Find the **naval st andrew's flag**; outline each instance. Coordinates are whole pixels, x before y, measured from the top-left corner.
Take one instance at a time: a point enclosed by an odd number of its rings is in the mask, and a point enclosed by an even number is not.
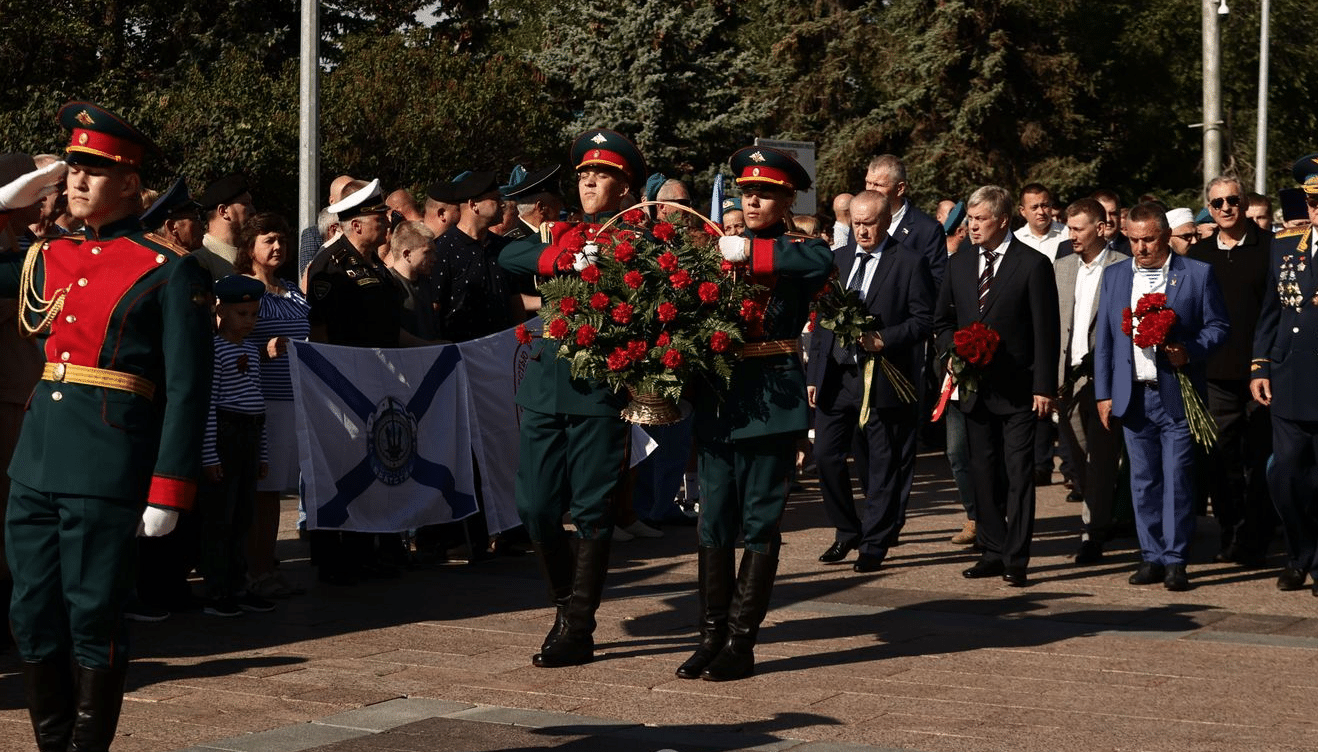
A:
[[[308,528],[377,532],[395,532],[466,518],[477,511],[464,370],[460,350],[454,346],[395,349],[356,348],[297,342],[288,350],[295,391],[295,413]]]

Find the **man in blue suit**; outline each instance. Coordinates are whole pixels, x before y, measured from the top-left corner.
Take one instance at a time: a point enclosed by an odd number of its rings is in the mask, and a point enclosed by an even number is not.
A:
[[[865,181],[866,190],[881,193],[889,200],[892,217],[888,233],[904,245],[919,252],[926,258],[936,289],[941,283],[947,263],[946,234],[939,222],[913,205],[907,195],[909,187],[906,181],[906,168],[901,159],[891,154],[884,154],[873,158],[868,165]]]
[[[1255,334],[1250,387],[1255,400],[1272,409],[1273,464],[1268,474],[1269,490],[1285,531],[1287,562],[1277,581],[1278,590],[1289,591],[1301,589],[1310,573],[1314,575],[1313,595],[1318,596],[1318,485],[1315,481],[1315,448],[1318,444],[1318,401],[1314,397],[1314,386],[1318,381],[1318,271],[1315,267],[1318,218],[1318,154],[1309,154],[1293,165],[1294,178],[1302,185],[1311,227],[1278,232],[1272,244],[1269,277]]]
[[[1161,581],[1169,591],[1189,589],[1185,561],[1195,522],[1193,483],[1194,447],[1176,374],[1177,369],[1186,369],[1202,399],[1204,388],[1207,355],[1226,340],[1229,328],[1225,303],[1210,265],[1170,253],[1170,231],[1163,208],[1145,202],[1132,208],[1126,225],[1133,261],[1111,265],[1104,270],[1096,332],[1095,359],[1095,396],[1101,422],[1111,428],[1113,416],[1120,419],[1130,463],[1132,497],[1143,562],[1128,581],[1139,586]],[[1177,319],[1162,347],[1137,348],[1123,330],[1123,312],[1149,293],[1164,293]]]
[[[879,329],[863,337],[859,347],[841,348],[831,330],[819,327],[811,339],[807,378],[807,397],[816,410],[814,446],[825,508],[836,531],[834,544],[820,558],[821,563],[840,563],[852,549],[859,548],[859,556],[853,567],[856,572],[877,572],[900,531],[913,479],[918,405],[903,402],[876,363],[870,387],[870,414],[863,428],[858,425],[864,393],[863,368],[868,358],[886,357],[913,385],[921,382],[924,343],[932,331],[932,313],[935,300],[933,281],[924,257],[886,233],[890,219],[889,200],[880,193],[864,190],[850,203],[852,238],[834,253],[838,277],[848,289],[857,290],[869,313],[879,322]],[[855,445],[859,451],[854,455],[865,499],[859,512],[854,502],[846,459]]]

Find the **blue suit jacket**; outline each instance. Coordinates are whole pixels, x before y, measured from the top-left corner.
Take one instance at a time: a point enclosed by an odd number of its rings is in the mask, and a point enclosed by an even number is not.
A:
[[[882,354],[915,385],[921,384],[923,365],[923,345],[931,333],[936,289],[923,255],[890,237],[885,239],[881,256],[864,300],[869,313],[877,318],[880,324],[879,334],[885,343]],[[831,357],[835,338],[833,332],[817,326],[811,336],[806,384],[818,388],[823,384],[825,370]],[[877,371],[871,385],[871,403],[874,407],[889,408],[903,405],[887,378]],[[850,279],[856,260],[856,242],[852,239],[833,253],[839,277],[844,285]]]
[[[1177,322],[1168,336],[1168,342],[1184,344],[1189,358],[1188,372],[1197,390],[1203,394],[1207,355],[1226,340],[1229,328],[1225,303],[1211,266],[1172,253],[1166,290],[1169,307],[1177,313]],[[1131,305],[1133,264],[1132,260],[1108,266],[1104,271],[1101,290],[1100,309],[1096,323],[1095,366],[1095,396],[1097,400],[1112,399],[1112,415],[1123,418],[1129,406],[1134,386],[1133,346],[1130,338],[1122,330],[1122,311]],[[1165,409],[1173,418],[1184,419],[1184,407],[1176,375],[1165,355],[1160,352],[1156,355],[1159,393]]]
[[[907,199],[905,213],[900,224],[889,229],[889,234],[904,245],[922,254],[926,258],[936,291],[941,284],[945,271],[948,257],[945,231],[940,223],[916,207]]]
[[[1279,233],[1273,241],[1268,286],[1264,292],[1263,305],[1255,331],[1251,377],[1271,379],[1271,410],[1274,415],[1294,421],[1318,421],[1318,402],[1313,395],[1314,385],[1318,383],[1318,305],[1313,304],[1318,295],[1318,270],[1309,252],[1312,229],[1300,232],[1290,231]],[[1283,291],[1289,300],[1282,302]]]

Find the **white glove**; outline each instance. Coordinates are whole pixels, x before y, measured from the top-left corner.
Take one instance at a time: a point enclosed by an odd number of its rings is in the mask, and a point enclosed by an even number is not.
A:
[[[580,272],[590,265],[595,263],[598,257],[598,246],[593,243],[588,243],[583,246],[582,251],[575,254],[573,267],[575,271]]]
[[[160,537],[168,534],[175,528],[180,512],[149,506],[144,511],[137,533],[139,537]]]
[[[67,164],[63,161],[56,161],[47,166],[24,174],[4,186],[0,186],[0,210],[20,209],[35,204],[45,196],[56,191],[67,170]]]
[[[737,263],[744,262],[749,256],[749,243],[748,239],[738,236],[723,236],[718,239],[718,247],[723,258],[727,261],[733,263]]]

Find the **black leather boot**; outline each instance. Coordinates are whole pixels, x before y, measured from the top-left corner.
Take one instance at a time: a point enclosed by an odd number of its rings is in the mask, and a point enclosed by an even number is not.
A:
[[[776,556],[747,550],[743,555],[737,580],[737,590],[730,609],[728,621],[728,640],[701,674],[702,679],[710,681],[724,681],[740,679],[752,675],[754,668],[753,650],[760,626],[767,612],[778,563]]]
[[[593,633],[596,625],[595,616],[602,594],[607,569],[611,538],[579,540],[572,582],[572,587],[565,612],[565,627],[561,633],[549,641],[541,652],[533,657],[534,666],[548,668],[581,665],[593,661]]]
[[[77,688],[77,712],[69,752],[107,752],[114,738],[123,698],[127,665],[108,669],[94,669],[78,665],[74,671]]]
[[[533,542],[532,545],[547,585],[550,601],[556,608],[555,622],[540,647],[543,652],[566,628],[566,613],[572,589],[574,562],[569,540],[565,537],[551,543]]]
[[[71,662],[67,656],[61,656],[41,662],[22,662],[22,669],[25,694],[39,752],[67,752],[74,723],[76,702]]]
[[[697,679],[726,643],[728,632],[728,616],[734,580],[735,551],[729,547],[702,547],[698,551],[698,580],[700,613],[700,643],[694,653],[676,671],[677,676],[684,679]]]

